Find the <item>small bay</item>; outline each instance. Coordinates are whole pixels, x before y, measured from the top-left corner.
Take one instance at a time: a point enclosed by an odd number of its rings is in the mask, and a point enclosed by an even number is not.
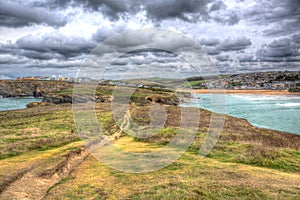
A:
[[[27,97],[9,98],[3,98],[1,95],[0,98],[0,111],[7,110],[13,110],[22,109],[26,108],[26,105],[31,102],[41,102],[42,100],[42,98]]]
[[[224,99],[225,99],[225,114],[236,117],[240,118],[244,118],[248,120],[252,125],[259,127],[282,131],[291,133],[300,134],[300,96],[286,95],[266,95],[232,94],[226,94]],[[215,104],[219,102],[214,102],[212,107],[212,95],[221,95],[219,94],[195,94],[194,98],[183,104],[180,106],[193,107],[197,107],[209,110],[214,111]]]

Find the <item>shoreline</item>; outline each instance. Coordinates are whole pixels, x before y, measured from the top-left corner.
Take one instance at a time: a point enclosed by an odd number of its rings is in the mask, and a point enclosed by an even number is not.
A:
[[[201,94],[218,93],[235,94],[249,94],[274,95],[299,95],[300,97],[300,93],[291,93],[287,91],[289,90],[280,90],[282,91],[276,90],[229,90],[223,89],[225,90],[211,89],[212,90],[204,89],[194,89],[193,88],[192,93],[197,94]]]
[[[276,95],[286,96],[287,100],[290,96],[291,98],[296,97],[296,98],[300,97],[300,93],[290,93],[286,90],[282,91],[266,90],[219,90],[215,89],[213,90],[204,89],[200,89],[196,90],[190,90],[188,91],[194,94],[220,94],[224,95],[228,94],[245,95],[269,95],[271,99],[272,95]],[[231,113],[226,113],[220,113],[226,115],[224,116],[229,116],[245,120],[254,127],[258,128],[271,130],[276,131],[284,132],[289,134],[293,134],[300,135],[300,132],[293,130],[283,129],[279,127],[277,127],[269,126],[264,123],[259,123],[255,121],[252,121],[251,118],[247,118]],[[199,108],[215,113],[212,109],[203,107],[204,106],[199,106]],[[190,106],[193,107],[197,107],[198,109],[198,106]],[[188,100],[187,102],[184,103],[188,103]]]

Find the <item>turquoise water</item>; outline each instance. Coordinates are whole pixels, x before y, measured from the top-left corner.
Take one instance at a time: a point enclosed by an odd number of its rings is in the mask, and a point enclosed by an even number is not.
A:
[[[43,100],[40,98],[27,97],[25,98],[2,98],[0,95],[0,111],[7,110],[13,110],[26,108],[26,105],[31,102],[40,102]]]
[[[246,119],[253,125],[259,127],[283,131],[291,133],[300,134],[300,96],[264,95],[254,95],[232,94],[227,95],[223,96],[225,100],[225,112],[221,112],[232,116]],[[198,107],[217,112],[212,105],[212,99],[217,98],[218,98],[222,95],[215,94],[200,94],[195,96],[195,98],[183,104],[182,106],[193,107]],[[222,102],[214,101],[213,105],[222,107]],[[217,95],[212,98],[212,95]]]

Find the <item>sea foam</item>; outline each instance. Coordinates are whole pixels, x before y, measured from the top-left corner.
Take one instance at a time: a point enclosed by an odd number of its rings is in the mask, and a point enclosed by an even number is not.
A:
[[[287,107],[300,107],[300,103],[277,103],[276,105],[278,106]]]

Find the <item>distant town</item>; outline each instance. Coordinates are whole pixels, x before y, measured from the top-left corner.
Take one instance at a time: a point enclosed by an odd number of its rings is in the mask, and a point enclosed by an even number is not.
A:
[[[50,77],[38,76],[33,76],[23,77],[19,77],[15,80],[26,81],[33,81],[37,80],[48,81],[66,81],[75,82],[80,81],[80,79],[72,77],[69,77],[59,76],[54,75]]]
[[[295,72],[287,71],[279,71],[277,72],[260,72],[240,74],[237,74],[221,76],[219,80],[215,81],[209,82],[209,87],[214,88],[218,87],[220,83],[223,88],[230,89],[253,89],[276,90],[286,90],[299,87],[300,85],[300,71],[293,71]]]
[[[195,78],[190,78],[189,81],[194,84],[191,86],[195,89],[218,88],[233,89],[238,90],[242,89],[255,90],[288,90],[292,91],[295,90],[299,90],[300,86],[300,71],[280,71],[276,72],[259,72],[238,74],[228,75],[222,75],[218,77],[207,77],[209,78],[204,77],[200,78],[201,77]]]
[[[221,75],[217,77],[192,77],[187,79],[190,84],[185,86],[190,87],[194,89],[205,89],[209,88],[216,89],[221,88],[239,90],[243,89],[246,90],[281,90],[300,91],[300,71],[279,71],[275,72],[274,71],[270,72],[259,72],[238,74],[226,75]],[[99,84],[106,85],[113,85],[135,87],[149,87],[166,88],[167,86],[162,83],[166,83],[160,79],[151,78],[145,80],[141,83],[136,83],[139,81],[121,80],[101,80]],[[63,81],[73,83],[85,82],[94,81],[88,78],[67,77],[61,76],[56,76],[54,75],[50,77],[39,76],[29,77],[20,77],[16,80],[23,81]],[[173,83],[169,85],[173,85],[179,80],[169,80],[168,83]]]

